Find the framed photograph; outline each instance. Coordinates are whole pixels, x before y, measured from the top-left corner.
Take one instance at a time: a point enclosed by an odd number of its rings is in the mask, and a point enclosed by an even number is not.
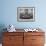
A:
[[[31,22],[35,21],[35,7],[18,7],[17,10],[17,20],[21,22]]]

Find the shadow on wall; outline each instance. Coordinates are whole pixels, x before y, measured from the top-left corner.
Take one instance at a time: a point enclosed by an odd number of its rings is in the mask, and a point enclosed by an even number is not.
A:
[[[0,43],[2,43],[2,36],[3,36],[2,32],[4,32],[7,31],[2,29],[6,28],[4,24],[0,24]]]

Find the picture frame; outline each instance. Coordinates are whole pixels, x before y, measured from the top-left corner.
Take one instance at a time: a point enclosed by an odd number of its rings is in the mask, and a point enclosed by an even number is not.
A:
[[[17,10],[17,21],[22,22],[34,22],[35,20],[35,7],[18,7]]]

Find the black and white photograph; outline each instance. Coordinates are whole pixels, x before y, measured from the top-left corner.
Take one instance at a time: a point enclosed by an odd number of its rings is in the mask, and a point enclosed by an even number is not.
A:
[[[28,22],[29,21],[30,22],[35,20],[35,7],[18,7],[17,10],[17,20],[23,22],[23,21],[26,22],[27,21]]]

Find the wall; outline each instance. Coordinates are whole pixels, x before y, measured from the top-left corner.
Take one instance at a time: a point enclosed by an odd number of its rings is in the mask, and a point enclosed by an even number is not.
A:
[[[24,28],[35,27],[39,27],[39,25],[42,27],[46,28],[46,21],[45,23],[46,17],[46,7],[45,2],[46,4],[45,0],[40,1],[42,0],[1,0],[1,11],[0,20],[0,24],[4,24],[6,26],[10,24],[16,25],[14,26],[17,28]],[[17,19],[17,7],[22,7],[23,6],[30,6],[28,7],[34,6],[35,8],[35,22],[18,22]]]
[[[0,29],[2,29],[3,26],[3,28],[9,26],[7,25],[12,24],[17,28],[22,28],[20,29],[26,28],[30,28],[28,27],[32,28],[30,27],[35,28],[39,27],[43,29],[44,29],[45,33],[46,31],[46,7],[45,3],[46,5],[46,0],[0,0],[0,26],[1,28]],[[17,7],[22,7],[23,6],[30,6],[28,7],[34,6],[35,8],[35,22],[18,22],[17,19]],[[0,30],[0,31],[1,31],[2,30]]]

